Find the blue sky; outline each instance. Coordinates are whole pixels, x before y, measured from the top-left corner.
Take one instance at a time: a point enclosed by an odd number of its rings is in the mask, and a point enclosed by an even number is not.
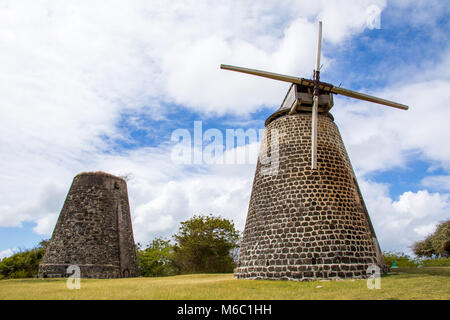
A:
[[[106,4],[102,1],[94,1],[88,5],[70,1],[3,2],[0,9],[0,66],[3,70],[0,79],[0,154],[2,158],[0,165],[0,254],[5,256],[20,248],[28,248],[50,236],[73,177],[79,172],[100,170],[120,175],[129,174],[128,186],[136,241],[144,243],[157,236],[169,236],[177,230],[179,222],[197,213],[215,213],[234,220],[240,230],[244,226],[255,165],[251,163],[230,165],[178,165],[171,160],[172,133],[181,127],[193,132],[194,121],[202,121],[203,130],[217,129],[225,134],[226,129],[262,130],[266,118],[279,107],[289,84],[219,70],[220,62],[310,78],[314,66],[317,20],[323,20],[324,31],[322,80],[350,89],[358,90],[410,105],[407,112],[337,96],[332,111],[343,137],[383,250],[407,251],[412,242],[424,238],[438,223],[450,217],[450,147],[446,142],[450,134],[445,121],[450,115],[448,108],[450,93],[449,9],[439,1],[337,1],[309,1],[263,2],[235,1],[210,3],[206,1],[155,1]],[[380,28],[368,29],[366,13],[369,6],[380,8]]]

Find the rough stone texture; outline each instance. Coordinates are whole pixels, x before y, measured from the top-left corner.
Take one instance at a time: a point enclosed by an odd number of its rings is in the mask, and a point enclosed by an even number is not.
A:
[[[262,279],[308,280],[334,278],[367,278],[366,271],[369,265],[376,264],[384,271],[385,266],[371,222],[340,134],[331,114],[318,114],[318,170],[311,170],[311,112],[292,114],[283,114],[266,124],[266,131],[269,137],[272,129],[278,130],[279,138],[279,166],[277,174],[271,175],[262,172],[263,164],[258,160],[239,259],[235,274],[236,278]]]
[[[138,276],[138,269],[128,199],[126,180],[101,172],[79,174],[74,179],[55,227],[52,237],[42,262],[39,267],[39,277],[67,277],[66,270],[69,265],[78,265],[81,270],[81,278],[113,278]]]

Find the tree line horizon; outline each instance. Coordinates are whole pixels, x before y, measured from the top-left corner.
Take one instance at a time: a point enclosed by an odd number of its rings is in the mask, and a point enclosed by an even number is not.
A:
[[[145,277],[171,276],[181,274],[204,273],[232,273],[237,264],[241,237],[241,232],[236,229],[233,221],[222,217],[210,215],[195,215],[181,223],[177,233],[171,236],[171,239],[156,237],[145,246],[136,242],[136,253],[140,276]],[[402,252],[383,252],[384,259],[388,266],[395,261],[406,266],[414,266],[423,265],[424,262],[432,265],[437,258],[443,258],[444,264],[449,266],[450,246],[450,220],[437,224],[434,233],[428,235],[424,240],[414,242],[410,247],[418,259],[414,259]],[[27,278],[36,277],[39,264],[44,256],[49,240],[42,240],[36,247],[26,250],[22,250],[0,260],[0,279],[21,278]]]

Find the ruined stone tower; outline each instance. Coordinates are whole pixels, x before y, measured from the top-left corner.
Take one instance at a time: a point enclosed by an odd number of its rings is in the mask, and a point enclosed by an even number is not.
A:
[[[268,136],[266,143],[268,152],[274,152],[273,147],[277,145],[278,150],[277,169],[264,173],[265,164],[258,159],[239,259],[235,274],[236,278],[264,279],[307,280],[329,278],[362,278],[367,276],[366,269],[373,264],[378,265],[381,269],[385,268],[379,245],[349,159],[338,129],[329,111],[333,104],[332,95],[321,92],[319,101],[317,155],[317,170],[311,169],[311,113],[312,95],[307,93],[307,88],[293,84],[290,89],[280,109],[266,120],[266,132]]]
[[[82,278],[109,278],[132,277],[138,276],[138,271],[126,183],[124,179],[102,172],[91,172],[78,174],[74,179],[57,222],[51,239],[42,262],[39,267],[39,277],[49,277],[68,276],[65,271],[69,265],[79,265]]]

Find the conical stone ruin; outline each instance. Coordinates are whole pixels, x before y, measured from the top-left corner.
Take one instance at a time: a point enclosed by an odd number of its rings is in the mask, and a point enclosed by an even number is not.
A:
[[[134,277],[139,276],[128,200],[127,185],[124,179],[102,172],[89,172],[77,175],[74,179],[57,222],[51,239],[42,262],[39,267],[39,277],[60,277],[69,276],[66,272],[69,265],[77,265],[80,269],[82,278],[109,278]]]

